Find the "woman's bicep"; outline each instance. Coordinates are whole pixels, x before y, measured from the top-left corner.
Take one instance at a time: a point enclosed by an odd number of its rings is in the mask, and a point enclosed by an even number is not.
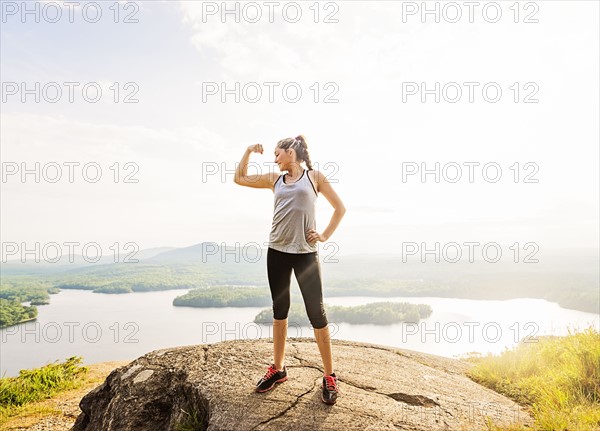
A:
[[[247,175],[238,179],[235,183],[240,185],[255,188],[268,188],[272,189],[276,174],[271,172],[266,174],[258,175]]]

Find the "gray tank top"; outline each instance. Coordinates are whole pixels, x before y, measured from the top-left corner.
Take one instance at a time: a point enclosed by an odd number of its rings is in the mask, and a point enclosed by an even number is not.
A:
[[[314,252],[318,250],[317,243],[308,244],[306,239],[308,229],[316,229],[315,204],[318,194],[305,168],[302,175],[295,183],[285,183],[286,174],[279,177],[274,186],[274,210],[272,226],[270,236],[269,247],[284,252],[297,254]]]

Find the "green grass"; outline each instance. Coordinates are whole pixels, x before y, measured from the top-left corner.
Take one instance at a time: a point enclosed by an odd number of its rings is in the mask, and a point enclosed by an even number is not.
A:
[[[9,418],[17,414],[29,403],[52,397],[59,392],[80,386],[83,378],[88,373],[88,367],[80,366],[82,358],[74,355],[62,363],[51,363],[39,368],[20,370],[19,376],[13,377],[0,378],[0,425]]]
[[[205,431],[208,426],[208,418],[205,410],[196,408],[190,408],[186,409],[181,409],[184,414],[184,419],[179,423],[175,427],[175,431]]]
[[[529,405],[535,421],[534,430],[600,430],[600,334],[594,327],[590,327],[578,333],[568,330],[569,335],[562,337],[538,337],[537,342],[522,342],[513,349],[504,351],[501,355],[489,355],[479,358],[469,358],[476,364],[468,373],[473,380],[502,394],[521,404]],[[498,429],[491,423],[490,429]]]

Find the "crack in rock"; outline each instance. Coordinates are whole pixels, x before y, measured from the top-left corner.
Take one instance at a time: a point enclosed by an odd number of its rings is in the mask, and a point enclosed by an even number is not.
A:
[[[204,364],[202,365],[206,365],[208,361],[208,353],[209,347],[207,346],[205,347],[203,347],[204,357]]]
[[[454,417],[454,415],[447,409],[442,406],[440,406],[441,410],[445,413],[452,417]]]
[[[384,394],[390,397],[394,399],[394,400],[403,402],[407,404],[415,406],[419,406],[430,407],[439,406],[439,403],[438,403],[432,399],[422,395],[413,395],[397,392],[398,393]]]
[[[266,420],[259,423],[250,430],[250,431],[254,430],[258,427],[265,424],[270,422],[275,419],[281,417],[298,404],[299,401],[302,397],[311,392],[315,389],[316,383],[316,379],[313,383],[313,385],[310,389],[303,393],[297,396],[295,401],[288,407],[275,416],[272,417]]]
[[[323,373],[324,371],[322,368],[316,365],[310,363],[301,357],[300,358],[300,353],[298,348],[296,344],[292,344],[296,351],[297,352],[291,356],[300,362],[300,368],[304,367],[308,368],[312,368],[317,370]],[[296,366],[291,365],[289,368],[295,368]]]
[[[397,401],[403,402],[407,404],[415,406],[432,407],[437,406],[441,407],[439,403],[428,397],[421,395],[412,395],[399,392],[389,394],[387,393],[377,391],[375,387],[367,386],[355,383],[349,380],[338,378],[338,382],[339,381],[354,387],[365,391],[387,396]],[[447,412],[451,416],[453,415],[449,412]]]
[[[292,356],[299,361],[301,365],[297,366],[293,365],[288,366],[288,368],[312,368],[319,371],[319,372],[323,373],[323,369],[315,365],[306,362],[306,361],[299,357],[295,355]]]
[[[377,388],[369,386],[363,385],[350,381],[351,380],[342,379],[338,377],[337,381],[344,382],[344,383],[357,388],[363,390],[370,392],[374,392],[383,395],[388,395],[388,394],[376,391]]]

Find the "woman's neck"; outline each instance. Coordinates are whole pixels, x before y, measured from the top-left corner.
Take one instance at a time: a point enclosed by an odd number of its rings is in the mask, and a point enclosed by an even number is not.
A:
[[[304,169],[302,166],[298,166],[296,167],[295,167],[288,169],[288,177],[292,177],[290,178],[295,179],[297,178],[303,173]]]

